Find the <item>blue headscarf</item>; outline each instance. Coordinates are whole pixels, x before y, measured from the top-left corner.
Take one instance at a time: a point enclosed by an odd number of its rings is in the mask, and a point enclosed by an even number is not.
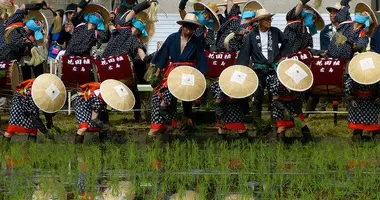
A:
[[[132,21],[132,25],[141,32],[141,33],[143,37],[147,37],[149,36],[145,28],[146,26],[147,25],[141,22],[141,21],[136,19],[135,17]]]
[[[41,40],[43,39],[43,35],[41,30],[42,26],[38,26],[35,22],[35,17],[32,18],[26,22],[26,25],[28,29],[34,32],[34,37],[36,41]]]
[[[244,19],[251,18],[255,17],[256,13],[256,11],[244,11],[242,14],[241,18]]]
[[[198,22],[199,20],[200,24],[206,27],[210,30],[214,30],[214,21],[211,17],[208,21],[203,15],[204,11],[195,11],[193,12],[198,18]]]
[[[304,10],[302,10],[301,15],[301,16],[304,20],[304,25],[308,27],[311,34],[314,35],[317,33],[317,29],[315,23],[314,24],[313,19],[314,15],[311,13]]]
[[[101,30],[104,31],[105,29],[104,25],[104,21],[103,18],[93,14],[86,14],[84,17],[84,18],[86,22],[91,22],[89,23],[97,25],[97,30]]]
[[[365,30],[367,31],[370,26],[370,19],[371,19],[369,15],[367,16],[362,16],[361,13],[356,13],[355,16],[355,21],[362,24],[365,24]]]

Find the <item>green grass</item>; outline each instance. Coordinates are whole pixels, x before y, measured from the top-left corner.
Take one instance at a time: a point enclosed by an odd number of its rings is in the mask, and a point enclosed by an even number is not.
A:
[[[133,123],[133,114],[111,113],[112,134],[118,132],[129,141],[122,145],[108,143],[104,147],[87,141],[85,145],[75,146],[71,143],[77,127],[75,116],[61,113],[54,117],[55,124],[62,129],[62,133],[52,132],[58,136],[66,139],[54,144],[40,136],[40,144],[26,144],[26,137],[13,138],[9,149],[3,143],[0,153],[2,172],[0,179],[0,199],[30,199],[38,183],[42,184],[41,189],[48,191],[52,187],[51,180],[58,180],[64,185],[67,193],[71,194],[71,198],[79,195],[78,178],[83,176],[87,192],[99,193],[98,188],[101,184],[111,185],[123,180],[129,180],[134,184],[137,199],[152,199],[163,194],[193,190],[199,193],[201,199],[221,199],[231,193],[247,194],[262,199],[380,199],[380,146],[373,142],[353,143],[348,139],[352,133],[347,127],[346,115],[339,115],[338,125],[334,127],[332,115],[312,115],[306,119],[314,136],[325,138],[314,143],[303,145],[297,142],[289,145],[259,141],[251,144],[244,140],[221,141],[211,137],[217,133],[209,130],[214,125],[206,124],[198,125],[196,131],[199,137],[212,138],[208,140],[190,140],[161,143],[157,141],[147,146],[143,141],[149,128],[149,122]],[[269,121],[269,115],[264,115],[264,121],[256,121],[257,126],[262,126]],[[300,136],[300,130],[294,129],[286,133],[289,136]],[[252,181],[260,183],[255,189],[249,188],[247,183]],[[2,123],[1,130],[6,129],[6,123]],[[7,116],[2,114],[2,120],[6,120]],[[86,138],[97,136],[91,133]],[[10,169],[10,159],[13,165]]]

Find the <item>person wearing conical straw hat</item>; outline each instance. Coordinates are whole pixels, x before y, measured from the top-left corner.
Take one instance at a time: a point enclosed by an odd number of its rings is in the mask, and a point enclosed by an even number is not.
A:
[[[280,29],[272,26],[271,22],[274,15],[265,9],[259,9],[256,13],[255,20],[258,21],[258,25],[254,27],[248,35],[246,40],[240,50],[240,52],[236,62],[237,65],[241,65],[248,66],[252,57],[253,63],[253,68],[259,78],[259,87],[254,95],[255,102],[254,103],[254,112],[253,112],[255,116],[261,118],[262,105],[264,97],[264,91],[267,86],[266,81],[266,77],[269,75],[274,74],[280,59],[285,53],[285,45],[283,45],[287,43],[287,38]],[[278,46],[281,44],[281,47]]]
[[[276,131],[278,140],[283,141],[287,129],[295,127],[295,126],[300,127],[305,142],[308,142],[312,140],[312,136],[308,127],[304,120],[304,116],[302,112],[302,105],[305,99],[305,92],[313,85],[313,75],[310,69],[306,65],[299,61],[287,59],[280,63],[277,69],[277,75],[271,75],[267,77],[267,83],[269,87],[269,90],[273,96],[271,113],[273,121],[276,123],[277,130]]]
[[[357,52],[361,52],[366,49],[369,42],[369,39],[366,30],[372,30],[371,28],[375,23],[375,19],[371,16],[373,12],[371,8],[362,3],[359,3],[355,10],[355,19],[353,22],[351,19],[349,9],[349,0],[342,0],[340,4],[341,4],[341,8],[337,14],[335,18],[336,22],[339,23],[337,29],[337,33],[333,37],[330,43],[327,53],[327,57],[339,58],[343,58],[349,61],[353,56]]]
[[[321,30],[320,35],[320,49],[323,51],[327,51],[328,49],[333,36],[335,35],[339,23],[336,22],[335,17],[341,8],[341,6],[339,2],[332,6],[326,7],[326,10],[329,12],[330,24],[328,24]],[[325,112],[327,105],[327,100],[325,97],[311,96],[307,101],[306,111],[315,111],[316,108],[319,102],[321,105],[321,110]],[[308,114],[305,115],[308,116]]]
[[[130,21],[126,22],[125,19],[129,17],[127,16],[133,13],[127,12],[116,21],[116,28],[112,32],[111,37],[102,55],[103,58],[111,56],[117,56],[125,54],[129,55],[133,60],[133,67],[136,74],[140,81],[145,73],[142,69],[145,69],[145,64],[150,62],[154,54],[146,55],[146,49],[144,45],[146,43],[153,37],[154,31],[154,22],[150,20],[147,13],[143,12],[143,10],[148,8],[152,5],[147,1],[145,1],[132,8],[134,12],[135,17]],[[135,120],[140,121],[141,119],[141,111],[138,110],[141,108],[140,97],[136,84],[131,88],[136,98],[136,101],[134,115]]]
[[[216,99],[214,108],[217,120],[218,134],[224,138],[227,136],[226,131],[232,131],[238,133],[240,137],[247,138],[249,137],[247,129],[244,123],[245,115],[244,105],[241,105],[248,102],[242,101],[249,97],[257,89],[258,83],[258,79],[256,75],[253,70],[245,66],[241,66],[233,65],[224,70],[221,74],[218,82],[214,82],[210,85],[210,89]],[[228,88],[227,84],[232,88]],[[240,77],[246,77],[244,78],[238,78]],[[244,89],[240,88],[244,86]]]
[[[348,101],[348,125],[349,129],[353,130],[352,140],[357,141],[361,139],[363,131],[371,131],[374,139],[378,140],[380,137],[380,127],[378,123],[378,119],[380,111],[380,69],[379,70],[380,62],[380,55],[373,52],[367,52],[356,55],[349,64],[348,70],[349,76],[344,83],[345,89],[345,96]]]
[[[80,90],[77,96],[74,97],[74,107],[75,111],[76,119],[79,125],[77,131],[75,135],[74,144],[82,144],[84,140],[85,133],[88,131],[98,131],[100,141],[103,142],[107,139],[107,134],[108,128],[107,123],[109,117],[101,118],[101,113],[108,113],[104,111],[107,107],[106,104],[102,98],[100,90],[100,82],[90,82],[80,86]]]
[[[313,40],[312,36],[316,34],[318,30],[324,29],[324,22],[322,18],[318,12],[306,4],[311,0],[302,0],[298,2],[297,6],[292,9],[288,12],[286,17],[287,23],[284,33],[288,38],[287,51],[288,49],[287,55],[292,55],[297,52],[301,50],[309,48],[313,48]]]
[[[33,54],[34,47],[37,46],[37,41],[40,41],[44,39],[44,36],[42,32],[43,25],[41,21],[36,20],[32,18],[23,23],[23,21],[26,17],[30,11],[34,10],[47,9],[49,8],[46,3],[43,1],[38,3],[25,4],[20,7],[13,15],[9,17],[6,23],[5,36],[5,42],[0,47],[0,61],[9,60],[15,60],[20,61],[22,57],[28,54]]]
[[[105,18],[109,16],[103,16],[106,14],[101,12],[101,9],[96,11],[88,14],[83,13],[82,23],[76,26],[70,40],[66,49],[65,56],[90,56],[92,47],[99,43],[102,43],[106,41],[105,34],[105,27],[108,25],[105,25]]]
[[[154,92],[152,96],[152,109],[151,128],[148,136],[153,137],[161,131],[166,130],[167,123],[171,125],[176,128],[176,116],[177,112],[176,105],[177,99],[172,95],[168,89],[167,79],[170,73],[175,67],[184,65],[187,66],[194,66],[202,73],[207,72],[208,68],[203,43],[199,41],[194,32],[200,25],[200,24],[196,15],[192,13],[188,13],[183,20],[176,21],[182,27],[178,32],[174,33],[169,36],[156,54],[152,62],[158,69],[154,77],[151,82],[152,87],[154,88]],[[184,112],[186,120],[186,124],[192,126],[192,102],[183,102]]]
[[[205,50],[210,50],[210,48],[215,49],[215,33],[219,31],[220,25],[218,14],[222,14],[222,10],[217,4],[213,2],[209,2],[205,4],[201,2],[194,2],[194,13],[197,17],[200,24],[201,24],[194,33],[197,38],[205,45]],[[187,13],[185,10],[186,4],[188,0],[181,0],[179,6],[179,10],[181,18],[184,19]]]
[[[227,0],[227,7],[225,12],[226,14],[226,19],[227,19],[223,24],[222,22],[220,30],[217,32],[216,43],[216,51],[222,52],[226,52],[227,50],[224,46],[224,41],[227,36],[232,32],[236,31],[239,28],[240,24],[240,20],[239,16],[240,12],[240,8],[238,4],[235,4],[234,0]]]
[[[239,27],[232,32],[227,36],[225,38],[223,42],[225,47],[227,51],[239,51],[247,35],[257,23],[254,20],[255,15],[257,10],[263,8],[263,7],[259,2],[254,0],[250,0],[244,5],[242,15],[241,13],[241,18],[240,22]]]
[[[2,138],[8,142],[9,142],[14,134],[19,133],[28,134],[28,140],[37,141],[37,136],[38,130],[47,135],[48,131],[39,116],[39,109],[34,102],[32,98],[32,86],[35,79],[29,79],[17,85],[17,89],[13,96],[8,127]]]

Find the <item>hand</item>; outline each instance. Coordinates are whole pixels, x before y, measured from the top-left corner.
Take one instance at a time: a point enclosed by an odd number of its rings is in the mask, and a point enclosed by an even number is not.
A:
[[[358,104],[356,100],[351,100],[350,103],[351,106],[355,108],[359,105]]]
[[[73,29],[74,28],[72,24],[65,24],[65,31],[67,32],[71,32]]]

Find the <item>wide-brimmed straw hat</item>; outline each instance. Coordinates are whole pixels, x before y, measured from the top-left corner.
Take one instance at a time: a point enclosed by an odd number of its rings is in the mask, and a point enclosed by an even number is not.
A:
[[[141,22],[146,25],[145,28],[146,32],[147,30],[148,36],[146,37],[144,37],[141,33],[138,37],[140,41],[144,44],[148,43],[151,40],[155,33],[155,23],[150,19],[148,14],[145,12],[140,12],[134,17]],[[122,15],[120,19],[121,21],[125,21],[126,16],[128,15],[130,11],[128,11]]]
[[[244,4],[248,1],[246,0],[234,0],[234,2],[233,0],[234,4]],[[224,1],[226,2],[222,3],[218,3],[217,6],[227,6],[227,0]]]
[[[135,98],[131,90],[123,83],[119,81],[113,79],[109,79],[104,81],[103,81],[100,86],[100,92],[104,101],[105,101],[107,105],[108,105],[114,109],[120,111],[127,111],[132,110],[135,104]]]
[[[269,11],[264,8],[263,8],[261,9],[260,9],[256,11],[256,15],[254,19],[255,21],[259,21],[266,18],[271,17],[272,17],[276,14],[273,13],[270,13]]]
[[[38,185],[37,188],[32,197],[33,200],[42,200],[51,199],[66,200],[67,196],[67,194],[65,188],[63,184],[57,181],[52,180],[48,180],[48,181]]]
[[[355,8],[355,13],[367,12],[370,16],[371,20],[370,24],[371,23],[367,33],[369,37],[371,37],[374,31],[378,24],[377,18],[375,13],[371,8],[371,7],[366,4],[367,3],[361,2],[357,4]]]
[[[257,90],[259,82],[257,75],[252,69],[245,66],[239,65],[233,65],[223,70],[219,78],[219,84],[222,91],[228,96],[234,98],[244,98],[249,96],[253,94]]]
[[[216,3],[212,2],[207,2],[209,3],[205,4],[201,2],[197,2],[195,3],[194,4],[194,11],[202,11],[206,9],[212,14],[212,18],[214,22],[213,25],[214,31],[217,32],[220,28],[220,24],[218,16],[218,14],[224,14],[219,12],[221,12],[218,7]]]
[[[279,64],[277,71],[277,76],[282,85],[283,85],[290,90],[294,91],[301,92],[308,90],[313,84],[313,80],[314,81],[312,72],[309,67],[302,62],[297,60],[290,59],[286,59]]]
[[[177,24],[182,25],[186,23],[190,23],[193,24],[197,26],[201,26],[201,24],[200,24],[196,15],[192,13],[187,13],[184,19],[177,21]]]
[[[250,195],[234,194],[229,194],[231,195],[227,195],[224,199],[225,200],[254,200],[255,198]]]
[[[183,194],[177,193],[171,196],[170,199],[171,200],[199,200],[200,198],[200,197],[196,192],[192,191],[187,191]]]
[[[246,2],[246,3],[243,7],[243,12],[248,11],[256,11],[260,9],[264,8],[261,3],[255,0],[253,0]]]
[[[304,9],[309,10],[310,10],[315,17],[316,20],[315,23],[317,30],[322,30],[325,26],[325,22],[322,17],[321,15],[317,10],[312,7],[308,5],[304,5]]]
[[[44,37],[43,41],[46,41],[49,35],[49,31],[48,33],[49,26],[48,21],[44,14],[41,12],[37,10],[30,10],[25,18],[25,21],[27,21],[33,18],[34,16],[35,20],[40,21],[44,23],[43,32]]]
[[[201,97],[205,91],[206,87],[206,80],[204,76],[200,71],[193,67],[189,66],[179,66],[172,70],[169,75],[167,80],[168,84],[168,88],[171,93],[178,99],[185,101],[193,101]]]
[[[329,12],[334,11],[338,12],[342,7],[340,3],[338,1],[334,6],[330,6],[326,7],[326,10]]]
[[[110,200],[129,199],[134,199],[135,197],[135,190],[133,185],[132,182],[128,181],[122,181],[118,183],[118,188],[114,188],[112,187],[108,188],[105,192],[103,192],[101,196],[103,200]]]
[[[376,83],[376,82],[380,81],[380,55],[374,52],[364,52],[366,53],[361,53],[353,57],[349,64],[348,68],[348,72],[351,78],[356,82],[361,84],[368,85]]]
[[[88,14],[95,13],[99,13],[103,19],[104,21],[104,26],[105,30],[108,30],[108,26],[110,21],[109,18],[109,13],[108,9],[103,6],[99,4],[87,4],[89,5],[85,8],[84,13]]]
[[[32,86],[32,98],[37,107],[43,111],[47,113],[54,113],[60,110],[64,105],[66,101],[66,90],[65,86],[61,80],[56,75],[50,74],[42,74],[35,79]]]

